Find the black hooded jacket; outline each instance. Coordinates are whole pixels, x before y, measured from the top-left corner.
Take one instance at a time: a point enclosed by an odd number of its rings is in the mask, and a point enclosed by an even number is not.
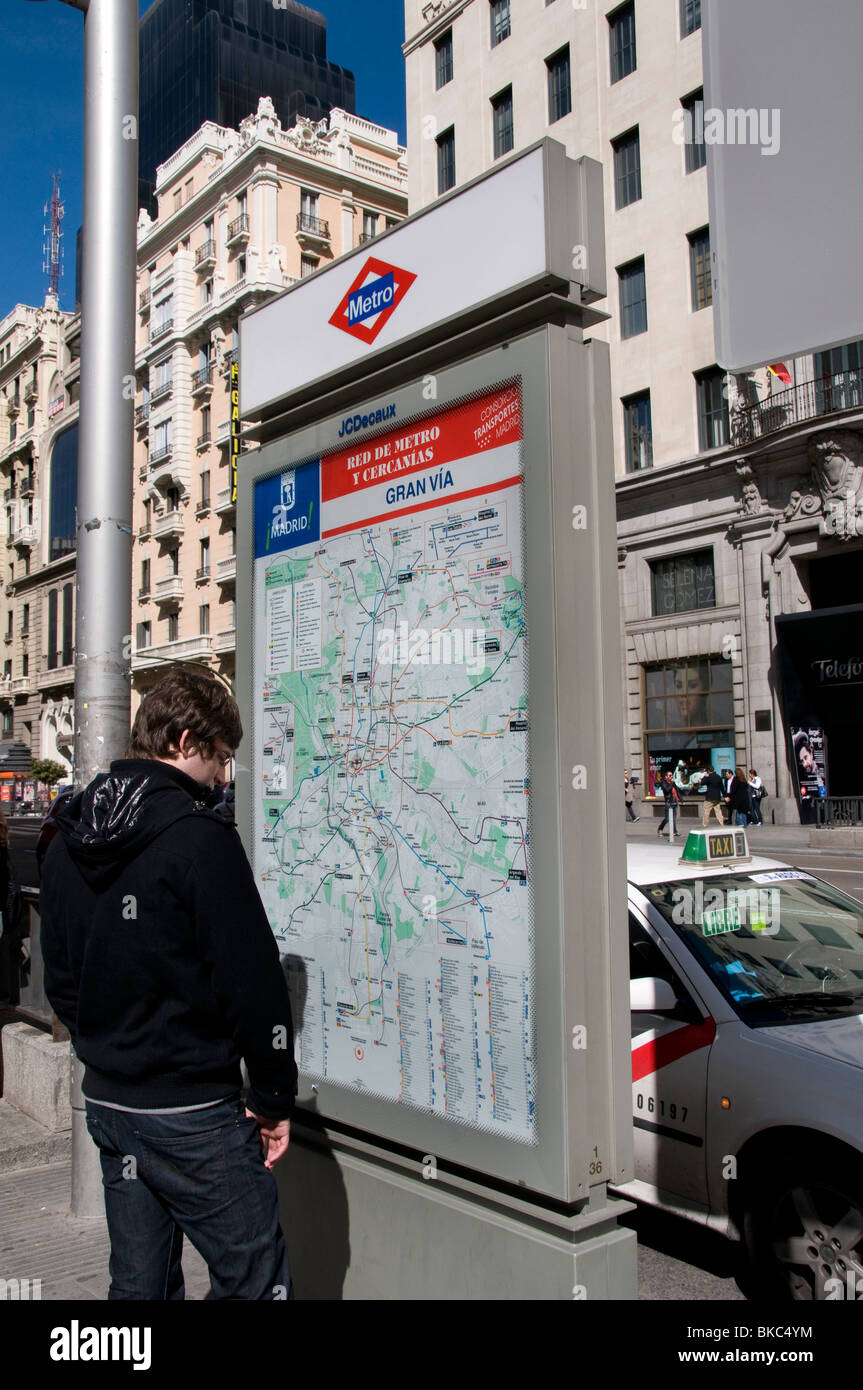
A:
[[[128,760],[116,762],[56,814],[57,831],[45,854],[40,895],[41,935],[46,992],[86,1069],[83,1090],[87,1097],[137,1109],[187,1107],[226,1097],[242,1087],[240,1057],[245,1059],[250,1081],[248,1109],[273,1119],[290,1117],[296,1090],[291,1009],[276,944],[236,828],[203,806],[209,791],[177,768],[158,761]]]

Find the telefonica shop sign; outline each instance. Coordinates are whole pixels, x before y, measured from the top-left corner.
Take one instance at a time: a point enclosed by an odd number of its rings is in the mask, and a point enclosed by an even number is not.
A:
[[[843,659],[824,659],[811,662],[811,668],[816,674],[820,683],[834,685],[863,684],[863,658],[849,658]]]

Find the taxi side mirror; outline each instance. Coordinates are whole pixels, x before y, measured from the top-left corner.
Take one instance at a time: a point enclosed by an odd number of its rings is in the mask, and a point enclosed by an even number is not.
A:
[[[657,978],[646,977],[630,980],[630,1012],[661,1013],[674,1011],[678,1006],[678,1001],[673,988],[667,981]]]

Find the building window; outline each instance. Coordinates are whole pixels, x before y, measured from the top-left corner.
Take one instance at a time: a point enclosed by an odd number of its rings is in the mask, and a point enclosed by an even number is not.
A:
[[[175,612],[167,615],[167,640],[169,643],[179,640],[179,613]]]
[[[444,194],[455,186],[456,179],[455,156],[455,137],[454,126],[450,128],[437,137],[438,195]]]
[[[510,87],[491,99],[493,119],[493,155],[496,160],[513,149],[514,145],[514,133],[512,88]]]
[[[704,136],[704,98],[703,89],[680,101],[684,113],[683,122],[685,157],[685,170],[688,175],[706,166],[706,146]]]
[[[169,577],[175,577],[179,575],[179,566],[180,548],[177,546],[168,551],[167,554],[169,569]]]
[[[211,437],[211,408],[208,404],[201,408],[201,443],[208,443]]]
[[[656,561],[650,562],[653,617],[716,607],[715,575],[712,548],[699,551]]]
[[[315,192],[303,189],[301,193],[301,214],[303,230],[316,230],[319,204],[319,195]]]
[[[718,366],[695,374],[697,390],[699,437],[699,448],[701,452],[727,445],[730,440],[729,412],[725,382],[727,374]]]
[[[706,656],[645,667],[645,702],[644,717],[648,773],[648,794],[654,794],[663,771],[676,771],[682,762],[686,781],[695,770],[704,770],[710,761],[719,770],[734,767],[734,722],[731,660],[716,656]]]
[[[701,0],[680,0],[680,22],[681,38],[686,37],[701,28],[702,21],[701,12]]]
[[[651,409],[650,392],[646,391],[636,395],[623,399],[625,447],[626,451],[626,472],[632,472],[651,467],[653,462]]]
[[[148,558],[141,561],[141,581],[140,586],[142,595],[150,594],[151,584],[151,560]]]
[[[208,469],[200,474],[201,490],[201,496],[200,505],[201,509],[210,507],[210,473]]]
[[[635,6],[633,0],[625,4],[608,16],[610,39],[610,51],[611,83],[613,84],[636,70],[636,58]]]
[[[146,621],[137,623],[136,645],[138,650],[149,648],[151,644],[151,625],[150,621]]]
[[[55,588],[48,592],[47,652],[46,666],[48,670],[55,670],[58,665],[58,652],[57,648],[58,628],[58,592]]]
[[[50,461],[50,561],[74,552],[76,544],[76,513],[78,458],[78,427],[77,423],[57,437],[52,450]]]
[[[699,231],[689,234],[692,304],[693,312],[703,309],[712,305],[712,274],[709,229],[705,227]]]
[[[301,279],[314,273],[318,267],[318,262],[317,258],[305,255],[301,255]]]
[[[819,415],[860,406],[863,402],[863,341],[856,341],[814,355],[815,390],[816,410]],[[771,384],[775,381],[771,376]]]
[[[491,47],[494,47],[510,36],[511,32],[510,0],[490,0],[490,35]]]
[[[646,282],[644,258],[640,258],[618,269],[620,300],[620,329],[622,340],[647,332]]]
[[[166,504],[168,512],[179,511],[180,503],[180,493],[178,487],[172,486],[167,489],[166,494]]]
[[[211,303],[213,299],[213,280],[205,280],[201,286],[200,299],[200,307],[203,307]]]
[[[22,655],[22,676],[27,677],[29,674],[29,654],[25,651]]]
[[[440,89],[451,81],[453,77],[453,48],[452,31],[451,29],[435,41],[435,71],[436,89]]]
[[[614,157],[615,202],[617,210],[621,209],[636,201],[640,200],[642,196],[639,131],[637,127],[622,135],[612,142]]]
[[[236,284],[240,284],[245,280],[247,268],[247,258],[244,254],[237,257],[236,266]]]
[[[21,633],[22,637],[28,636],[30,628],[30,605],[28,603],[23,605],[22,610],[22,622]]]
[[[200,541],[200,556],[199,571],[202,577],[210,574],[210,542],[208,537],[202,537]]]
[[[154,426],[152,436],[152,451],[151,460],[157,461],[171,453],[172,447],[172,420],[168,419]]]
[[[571,112],[570,54],[569,45],[547,59],[549,124],[553,123]]]
[[[10,707],[3,710],[3,719],[2,730],[4,738],[13,736],[13,713]],[[8,674],[11,678],[11,663],[7,663],[10,667]]]
[[[364,210],[363,215],[363,240],[366,241],[373,239],[377,234],[379,217],[378,213],[368,210]]]
[[[203,636],[209,635],[210,631],[210,608],[208,604],[204,604],[199,607],[199,634]]]

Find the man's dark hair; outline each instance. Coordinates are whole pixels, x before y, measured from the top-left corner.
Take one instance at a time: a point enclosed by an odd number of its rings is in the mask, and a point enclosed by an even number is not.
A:
[[[134,721],[127,750],[127,758],[164,759],[179,750],[179,742],[184,730],[190,730],[194,745],[203,757],[213,756],[216,742],[220,741],[233,751],[240,745],[243,731],[237,703],[223,684],[214,677],[176,667],[163,676],[143,700]]]

